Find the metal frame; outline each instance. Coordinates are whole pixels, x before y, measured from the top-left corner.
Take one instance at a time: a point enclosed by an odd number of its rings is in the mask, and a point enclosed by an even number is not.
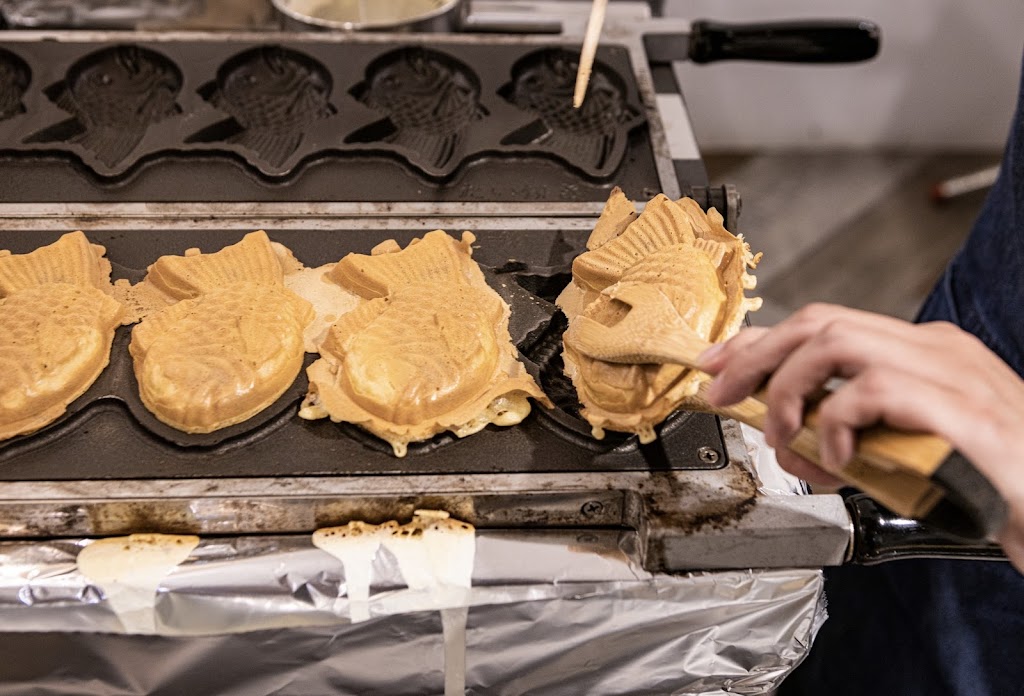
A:
[[[853,532],[849,514],[840,496],[768,496],[758,492],[739,426],[726,420],[722,425],[730,464],[717,470],[550,474],[386,476],[92,481],[32,481],[5,483],[0,490],[0,538],[76,537],[149,531],[231,535],[257,533],[306,533],[320,527],[360,518],[369,522],[408,518],[416,507],[440,507],[478,527],[534,529],[599,528],[634,530],[639,537],[644,566],[653,571],[762,567],[818,567],[847,561]],[[513,203],[252,203],[0,204],[0,230],[6,234],[61,227],[122,230],[223,228],[332,229],[354,224],[370,229],[590,229],[603,204]],[[648,121],[662,192],[676,198],[680,192],[656,98],[643,37],[656,34],[686,35],[689,21],[652,17],[646,3],[614,3],[608,13],[602,40],[627,47]],[[560,36],[429,35],[430,43],[541,45],[581,39],[590,3],[524,2],[494,4],[504,11],[514,4],[529,13],[555,13],[563,19],[563,32]],[[246,40],[302,42],[410,42],[424,39],[411,34],[240,33],[132,33],[131,39],[154,42]],[[125,33],[20,31],[1,34],[6,41],[125,41]],[[483,12],[492,3],[476,2]]]

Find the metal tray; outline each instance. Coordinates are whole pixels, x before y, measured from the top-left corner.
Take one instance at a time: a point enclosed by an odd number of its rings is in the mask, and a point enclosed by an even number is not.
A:
[[[614,184],[641,200],[661,189],[653,141],[628,47],[604,44],[599,51],[588,99],[579,111],[569,105],[578,49],[570,43],[451,39],[428,47],[412,39],[399,41],[294,39],[279,34],[270,38],[166,41],[128,37],[119,42],[68,39],[40,42],[0,39],[0,165],[6,174],[0,202],[207,201],[541,201],[566,202],[603,201]]]
[[[678,413],[663,424],[658,442],[642,447],[634,437],[611,433],[602,442],[592,439],[589,426],[579,417],[573,389],[561,372],[559,316],[554,305],[523,288],[520,282],[549,297],[569,279],[569,262],[584,241],[577,233],[548,234],[544,245],[537,244],[537,236],[505,230],[479,231],[477,259],[488,265],[487,279],[512,308],[511,335],[525,356],[524,361],[558,405],[550,412],[539,405],[519,427],[491,428],[462,440],[446,433],[410,447],[408,457],[395,459],[388,444],[353,425],[298,419],[297,411],[308,385],[304,372],[275,404],[243,423],[208,434],[184,434],[158,421],[141,404],[128,350],[130,326],[116,331],[110,364],[93,386],[71,405],[64,416],[38,432],[0,442],[0,480],[69,480],[147,478],[196,478],[381,474],[447,474],[719,468],[728,462],[717,419],[704,414]],[[140,281],[146,266],[162,254],[179,254],[191,246],[212,252],[243,237],[240,230],[154,230],[138,233],[90,230],[89,239],[105,246],[116,277]],[[366,253],[383,239],[396,238],[403,246],[422,231],[400,230],[270,230],[270,237],[285,244],[309,267],[333,262],[350,252]],[[0,234],[0,247],[21,254],[56,240],[59,230]]]

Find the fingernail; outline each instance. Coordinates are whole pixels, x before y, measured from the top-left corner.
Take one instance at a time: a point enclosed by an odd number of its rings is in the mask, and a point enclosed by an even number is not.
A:
[[[702,368],[710,365],[721,354],[724,349],[724,344],[720,343],[712,345],[700,354],[697,358],[697,364]]]

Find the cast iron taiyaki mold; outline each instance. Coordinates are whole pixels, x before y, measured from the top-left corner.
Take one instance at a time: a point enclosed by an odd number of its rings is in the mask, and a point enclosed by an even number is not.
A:
[[[433,174],[442,176],[456,169],[465,155],[464,143],[467,129],[490,113],[480,102],[481,89],[479,80],[470,68],[458,60],[441,52],[421,47],[414,47],[390,52],[374,60],[367,68],[366,78],[350,90],[351,95],[370,108],[383,113],[386,117],[347,135],[346,143],[387,143],[397,148],[414,164]]]
[[[217,79],[199,87],[199,94],[212,105],[230,115],[229,119],[220,122],[186,138],[186,142],[221,142],[235,144],[275,168],[280,168],[299,148],[306,131],[319,121],[335,114],[338,110],[329,102],[333,80],[324,65],[304,54],[278,46],[261,46],[243,52],[231,58],[218,70]]]
[[[663,188],[628,49],[613,45],[600,46],[589,95],[581,111],[570,107],[576,47],[557,44],[482,43],[454,37],[427,47],[403,41],[307,39],[291,42],[279,38],[265,43],[235,39],[102,42],[96,41],[0,42],[0,113],[0,164],[6,176],[0,202],[273,201],[401,202],[604,201],[615,184],[637,199]]]
[[[578,55],[561,48],[539,50],[522,58],[512,66],[512,81],[500,88],[500,94],[517,107],[536,116],[535,120],[503,137],[500,144],[531,150],[542,149],[595,177],[606,176],[618,169],[626,150],[629,131],[644,121],[640,111],[629,103],[627,88],[622,78],[600,60],[595,61],[585,99],[580,108],[573,108],[572,99],[579,64]]]
[[[635,437],[611,436],[602,441],[594,440],[565,393],[551,393],[559,407],[549,410],[537,405],[520,424],[507,427],[490,426],[462,440],[447,432],[408,446],[407,457],[395,458],[391,444],[354,425],[300,419],[297,413],[309,386],[305,369],[273,404],[245,421],[207,433],[187,433],[160,422],[143,404],[129,351],[132,326],[116,329],[108,365],[84,394],[67,405],[67,412],[36,431],[0,441],[0,480],[27,480],[361,474],[633,470],[655,468],[715,468],[697,458],[700,446],[725,453],[716,419],[702,414],[683,413],[663,425],[658,443],[641,447]],[[557,344],[562,333],[553,304],[526,291],[516,280],[521,274],[567,278],[572,249],[583,249],[584,231],[557,233],[547,229],[532,235],[520,230],[480,230],[474,255],[481,264],[487,284],[512,308],[507,330],[527,371],[546,389],[551,389],[554,361],[543,355],[543,347]],[[127,234],[94,230],[87,232],[88,242],[105,247],[114,280],[141,281],[147,266],[166,254],[180,255],[193,246],[210,253],[241,240],[246,230],[179,230]],[[350,252],[365,254],[388,238],[405,247],[424,230],[268,230],[269,238],[286,246],[309,268],[335,262]],[[1,242],[14,253],[23,254],[56,241],[66,230],[22,232]],[[317,357],[307,353],[304,367]]]
[[[31,79],[31,72],[27,63],[14,53],[0,48],[0,122],[22,114],[26,111],[22,98],[29,86]]]
[[[26,138],[27,143],[55,143],[80,146],[109,171],[127,159],[138,147],[150,127],[181,113],[182,108],[175,102],[183,81],[181,72],[172,60],[155,51],[133,45],[119,45],[87,55],[74,63],[68,71],[65,79],[46,88],[46,96],[62,110],[71,114],[71,118],[45,128]]]

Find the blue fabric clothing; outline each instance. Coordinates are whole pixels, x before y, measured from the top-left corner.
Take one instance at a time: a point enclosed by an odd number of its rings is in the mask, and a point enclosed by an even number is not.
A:
[[[826,593],[830,618],[824,625],[807,659],[782,686],[780,696],[872,696],[1024,696],[1024,576],[1005,562],[906,560],[870,567],[842,567],[826,569]],[[1021,92],[999,176],[967,241],[923,306],[917,321],[949,320],[978,336],[1020,374],[1024,374],[1024,69]]]

